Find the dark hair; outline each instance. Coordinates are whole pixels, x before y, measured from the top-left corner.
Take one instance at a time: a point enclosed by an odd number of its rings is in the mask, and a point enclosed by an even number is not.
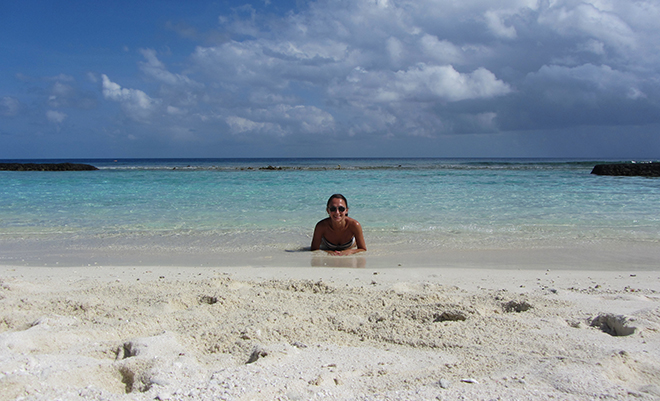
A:
[[[329,207],[332,200],[333,199],[340,199],[344,201],[346,205],[347,210],[348,208],[348,202],[346,198],[343,195],[339,194],[334,194],[328,199],[327,206],[328,207]]]

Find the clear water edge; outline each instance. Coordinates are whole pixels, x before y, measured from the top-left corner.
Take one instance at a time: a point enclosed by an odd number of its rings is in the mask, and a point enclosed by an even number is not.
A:
[[[562,252],[575,255],[562,263],[569,268],[573,259],[582,268],[590,266],[652,268],[660,243],[660,221],[656,206],[660,188],[660,180],[635,177],[598,177],[589,174],[595,161],[549,160],[340,159],[220,159],[148,160],[89,160],[101,170],[94,172],[0,172],[2,210],[0,214],[0,264],[145,264],[169,262],[191,265],[308,265],[316,256],[306,251],[315,222],[324,217],[325,202],[330,194],[340,192],[349,198],[350,214],[362,223],[370,251],[364,256],[371,266],[388,264],[405,265],[489,264],[497,253],[503,266],[534,264],[533,258],[561,259]]]

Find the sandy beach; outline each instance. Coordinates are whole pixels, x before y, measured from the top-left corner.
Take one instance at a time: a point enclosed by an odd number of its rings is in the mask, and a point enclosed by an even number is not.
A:
[[[112,266],[58,267],[0,266],[0,367],[0,400],[49,400],[56,399],[133,400],[268,400],[361,399],[365,400],[620,399],[660,399],[660,271],[591,271],[440,268],[313,268],[247,267],[241,268]]]

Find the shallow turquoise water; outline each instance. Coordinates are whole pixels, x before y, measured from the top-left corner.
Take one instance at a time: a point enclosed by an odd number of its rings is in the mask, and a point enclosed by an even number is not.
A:
[[[102,170],[90,172],[0,172],[0,239],[10,251],[28,243],[68,240],[70,250],[108,247],[144,249],[212,249],[214,253],[270,249],[296,249],[308,246],[314,224],[325,216],[325,202],[332,193],[342,193],[349,199],[350,215],[362,223],[369,246],[382,249],[403,244],[411,248],[476,249],[504,249],[535,246],[561,246],[578,242],[617,241],[660,244],[660,219],[657,212],[660,195],[660,180],[634,177],[603,177],[589,174],[597,161],[545,160],[356,159],[249,159],[237,160],[184,159],[178,160],[88,160]]]

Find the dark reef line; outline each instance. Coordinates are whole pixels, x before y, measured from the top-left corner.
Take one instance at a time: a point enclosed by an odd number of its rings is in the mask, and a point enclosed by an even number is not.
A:
[[[604,164],[596,165],[590,174],[600,175],[619,176],[633,176],[656,177],[660,177],[660,163],[655,162],[653,163],[630,163]]]
[[[66,163],[45,164],[35,163],[0,163],[0,170],[3,171],[86,171],[99,170],[94,166],[86,164]]]
[[[593,167],[591,174],[613,176],[631,176],[660,177],[660,162],[651,162],[649,163],[628,163],[598,164]],[[0,171],[88,171],[99,170],[93,165],[77,163],[0,163]],[[281,170],[298,169],[300,168],[280,167],[276,167],[269,165],[265,167],[254,168],[250,167],[246,168],[248,170]],[[319,169],[340,169],[343,167],[339,166],[332,168],[325,167]],[[403,167],[399,165],[398,168]]]

